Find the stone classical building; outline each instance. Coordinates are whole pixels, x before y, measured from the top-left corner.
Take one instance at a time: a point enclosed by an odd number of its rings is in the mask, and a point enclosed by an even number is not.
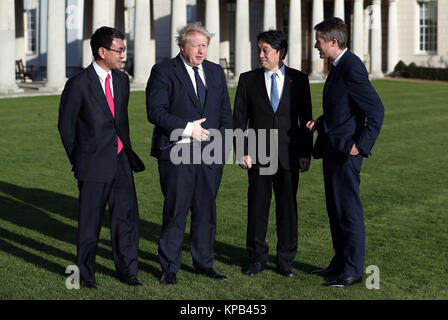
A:
[[[263,30],[275,28],[285,31],[289,38],[289,51],[286,61],[287,65],[302,70],[315,79],[323,79],[327,68],[314,49],[314,36],[313,26],[325,18],[337,16],[345,20],[349,27],[349,46],[365,63],[372,76],[377,77],[391,72],[398,61],[402,60],[407,64],[413,62],[419,65],[437,67],[448,67],[448,0],[170,0],[0,0],[0,42],[5,48],[5,54],[0,61],[0,92],[13,92],[17,90],[16,77],[14,69],[15,61],[21,59],[25,65],[34,65],[37,80],[44,80],[47,89],[61,89],[67,78],[90,63],[92,59],[89,42],[90,36],[95,29],[102,25],[114,26],[126,33],[126,42],[128,47],[126,69],[132,75],[134,83],[145,83],[153,64],[176,55],[178,51],[174,38],[177,28],[189,22],[200,21],[214,34],[208,52],[208,59],[232,68],[228,75],[237,78],[242,73],[258,66],[255,47],[256,35]]]

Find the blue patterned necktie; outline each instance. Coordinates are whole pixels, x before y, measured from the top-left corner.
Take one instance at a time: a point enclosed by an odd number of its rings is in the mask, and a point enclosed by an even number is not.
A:
[[[202,109],[204,105],[206,93],[206,89],[199,75],[198,70],[198,66],[194,67],[193,68],[195,76],[196,86],[198,99],[200,104],[201,108]]]
[[[279,99],[277,86],[276,79],[277,74],[275,73],[273,73],[271,77],[271,103],[274,113],[276,112],[279,104]]]

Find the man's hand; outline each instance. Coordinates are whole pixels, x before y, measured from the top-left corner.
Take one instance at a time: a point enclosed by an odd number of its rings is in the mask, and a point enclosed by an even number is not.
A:
[[[193,126],[192,135],[191,135],[194,140],[201,141],[205,141],[208,139],[208,135],[211,133],[209,131],[201,127],[201,122],[202,124],[205,120],[206,122],[206,118],[202,118],[193,122]]]
[[[355,143],[352,147],[351,152],[350,150],[350,155],[353,156],[355,156],[359,154],[360,152],[359,148],[358,148]]]
[[[314,131],[316,130],[316,125],[317,121],[313,120],[311,120],[307,122],[306,126],[309,130],[313,132]]]
[[[239,165],[244,169],[250,169],[252,166],[252,160],[250,156],[248,155],[247,155],[243,157]]]
[[[310,164],[310,159],[305,157],[301,157],[299,160],[300,170],[300,172],[305,172],[309,170]]]

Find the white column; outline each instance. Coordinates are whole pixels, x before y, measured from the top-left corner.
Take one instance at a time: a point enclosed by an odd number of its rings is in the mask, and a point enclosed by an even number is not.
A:
[[[264,0],[264,6],[263,27],[263,31],[266,31],[270,29],[277,29],[276,18],[276,0]]]
[[[344,0],[334,0],[334,17],[337,17],[343,20],[345,20],[344,4]]]
[[[302,37],[301,8],[301,0],[290,0],[289,15],[289,27],[288,44],[289,42],[288,55],[289,60],[288,63],[289,67],[301,70],[302,58]]]
[[[371,37],[370,27],[371,17],[371,6],[368,6],[364,11],[364,41],[363,45],[364,61],[366,68],[370,75],[371,67],[371,53],[370,49]]]
[[[2,46],[2,59],[0,59],[0,93],[13,93],[22,91],[24,90],[19,89],[15,81],[15,7],[14,0],[0,0],[0,42]]]
[[[47,39],[47,80],[46,87],[51,90],[51,89],[62,90],[66,80],[66,56],[65,25],[65,1],[55,0],[48,0],[48,16]]]
[[[324,9],[323,0],[313,0],[312,15],[312,32],[311,45],[313,46],[312,51],[312,66],[311,70],[312,72],[310,76],[313,79],[324,79],[323,69],[324,63],[322,58],[321,60],[318,50],[313,47],[316,41],[316,31],[313,29],[316,25],[324,20]]]
[[[249,31],[249,0],[236,0],[236,26],[235,30],[236,34],[235,39],[236,39],[235,48],[235,80],[239,79],[240,74],[250,70],[251,68],[250,60],[251,54]]]
[[[206,0],[206,18],[205,16],[206,26],[207,30],[214,36],[211,38],[209,46],[207,50],[207,59],[215,63],[219,64],[220,52],[220,15],[219,0]]]
[[[134,59],[134,77],[133,82],[142,84],[146,83],[149,77],[150,71],[155,62],[154,51],[152,47],[153,43],[151,39],[150,10],[150,2],[146,0],[135,0],[135,22]]]
[[[383,75],[381,70],[382,68],[382,46],[381,41],[382,43],[381,28],[381,0],[372,0],[372,13],[371,30],[372,34],[371,39],[371,73],[373,77],[382,77]]]
[[[388,54],[387,56],[388,60],[388,65],[387,72],[390,73],[394,71],[394,67],[398,62],[398,47],[397,42],[398,44],[397,25],[397,0],[389,0],[388,29],[388,48],[387,46]]]
[[[364,14],[363,9],[363,0],[354,0],[354,6],[353,31],[353,35],[352,48],[354,53],[362,60],[364,60],[364,42],[363,38],[364,30],[363,18]]]
[[[186,9],[186,0],[172,0],[171,3],[171,57],[175,57],[179,52],[179,50],[176,39],[178,29],[183,27],[187,24]]]
[[[111,18],[113,14],[112,11],[112,4],[110,0],[94,0],[93,3],[93,33],[97,29],[103,26],[115,27],[114,26],[114,22]],[[114,5],[115,4],[115,0],[112,0]]]

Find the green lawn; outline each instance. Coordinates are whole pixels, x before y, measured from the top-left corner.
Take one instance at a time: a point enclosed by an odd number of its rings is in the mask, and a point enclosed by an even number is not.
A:
[[[364,284],[345,289],[323,287],[321,278],[309,274],[310,270],[327,265],[332,256],[332,247],[325,205],[321,161],[313,161],[309,172],[300,176],[299,195],[299,248],[294,265],[298,278],[288,280],[269,269],[253,279],[244,276],[241,271],[247,262],[245,247],[247,196],[247,173],[235,165],[226,165],[217,202],[218,211],[215,268],[229,277],[227,281],[218,282],[194,274],[188,244],[185,240],[183,260],[176,287],[159,285],[160,269],[157,256],[157,243],[162,221],[162,196],[160,191],[156,160],[149,156],[150,142],[153,126],[147,123],[144,92],[132,92],[129,106],[131,133],[134,148],[146,164],[147,171],[135,175],[140,211],[140,266],[139,277],[144,286],[137,288],[128,287],[115,279],[108,222],[104,222],[97,255],[97,274],[98,290],[69,290],[65,288],[66,266],[76,263],[77,187],[57,131],[59,96],[6,99],[0,99],[0,299],[294,299],[448,299],[448,191],[448,85],[399,82],[383,80],[373,82],[386,108],[384,126],[371,157],[363,164],[361,191],[366,223],[366,266],[375,265],[380,269],[380,290],[368,290]],[[272,249],[269,264],[273,269],[276,242],[274,205],[273,203],[267,241]],[[311,88],[315,118],[321,114],[322,84],[313,84]],[[232,101],[235,90],[230,90]],[[190,233],[187,225],[186,240]]]

